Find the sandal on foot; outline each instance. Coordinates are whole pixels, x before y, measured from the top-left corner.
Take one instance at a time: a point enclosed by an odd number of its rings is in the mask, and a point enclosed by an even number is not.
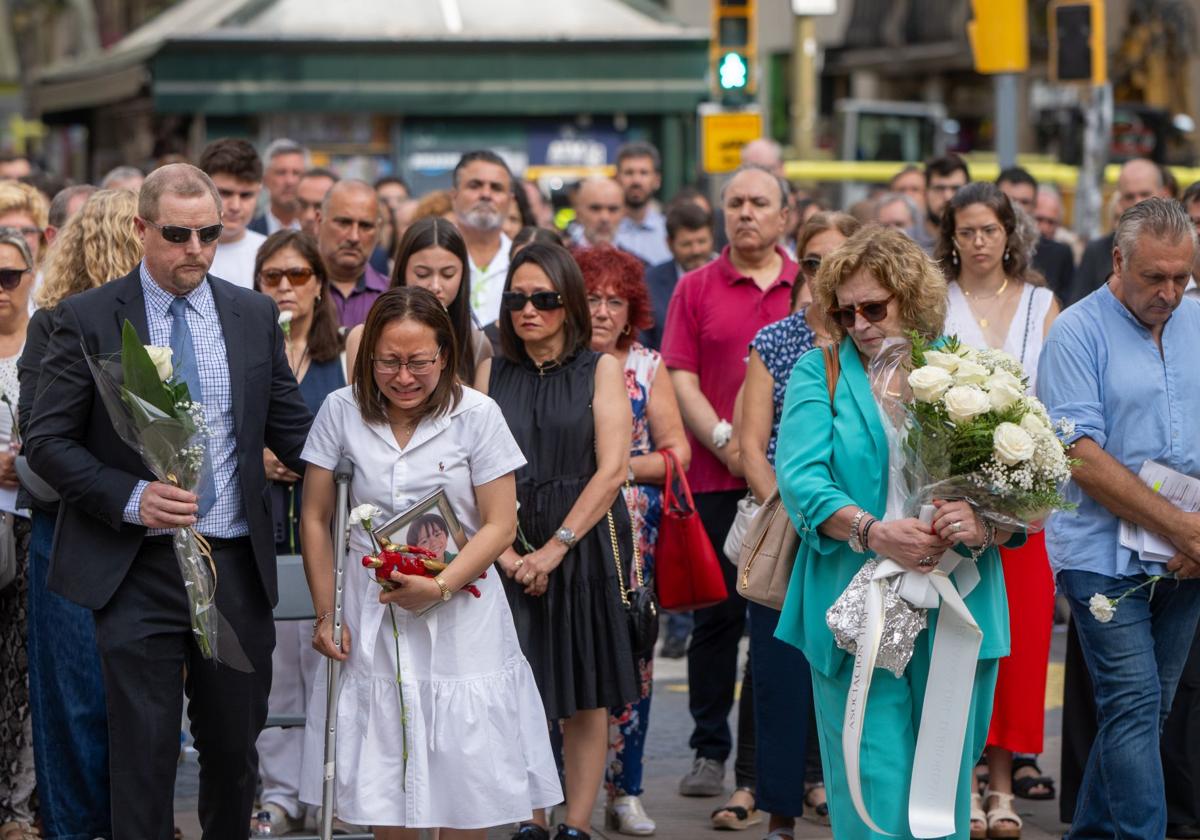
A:
[[[1012,765],[1012,784],[1014,794],[1019,797],[1031,800],[1053,800],[1056,795],[1054,778],[1044,774],[1034,758],[1014,758]],[[1031,774],[1018,776],[1018,772],[1023,769],[1033,770]]]
[[[523,823],[518,826],[516,831],[511,835],[510,840],[550,840],[550,835],[548,829],[534,823]]]
[[[826,826],[830,825],[829,807],[825,795],[825,787],[823,783],[817,782],[807,786],[805,792],[803,800],[806,812],[803,816],[818,824]],[[816,802],[815,795],[819,790],[821,794],[821,800]],[[808,809],[812,809],[812,814],[807,813]]]
[[[971,840],[987,840],[988,834],[987,816],[983,809],[983,803],[982,796],[978,793],[972,793],[971,797],[970,816],[970,836]]]
[[[37,828],[29,823],[21,821],[12,821],[0,826],[0,840],[40,840],[41,836]]]
[[[1021,837],[1023,822],[1019,815],[1012,808],[1014,795],[990,790],[985,797],[985,807],[987,818],[987,839],[992,840],[1014,840]]]
[[[763,815],[753,804],[749,808],[729,803],[713,811],[711,817],[713,828],[720,830],[743,830],[754,825],[760,824],[764,819]],[[743,792],[749,793],[753,798],[753,792],[746,788],[737,788],[734,793]]]

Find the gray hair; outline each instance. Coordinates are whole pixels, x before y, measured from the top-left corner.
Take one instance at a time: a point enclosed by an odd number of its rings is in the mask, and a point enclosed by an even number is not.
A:
[[[906,194],[895,192],[887,192],[878,198],[874,208],[876,217],[886,207],[895,203],[901,203],[905,205],[910,214],[912,221],[912,227],[917,227],[923,220],[920,210],[913,199]]]
[[[100,189],[110,189],[115,188],[115,185],[121,182],[137,179],[139,180],[145,177],[144,173],[139,169],[133,166],[125,165],[114,167],[101,178]]]
[[[163,166],[147,175],[139,194],[138,214],[142,219],[153,222],[158,222],[159,205],[162,195],[169,194],[186,198],[192,198],[207,195],[211,196],[219,217],[221,213],[222,204],[220,196],[214,184],[207,174],[195,166],[185,163],[176,163]]]
[[[308,168],[310,164],[310,158],[308,150],[303,146],[293,140],[285,138],[280,138],[271,142],[267,147],[263,155],[263,159],[269,163],[276,157],[287,154],[298,154],[303,156],[305,163],[305,168]]]
[[[1136,245],[1144,238],[1152,238],[1175,244],[1186,237],[1195,250],[1197,243],[1197,232],[1182,204],[1172,198],[1150,197],[1129,208],[1121,215],[1115,231],[1114,244],[1126,261],[1132,260]]]
[[[68,221],[70,202],[78,196],[83,195],[89,196],[100,189],[92,184],[79,184],[66,187],[59,191],[54,197],[50,204],[48,216],[48,225],[57,229],[62,227]]]
[[[17,249],[21,254],[27,269],[34,269],[35,266],[32,254],[28,244],[23,235],[19,230],[11,227],[0,227],[0,245],[9,245]]]
[[[739,175],[745,172],[754,171],[764,173],[776,182],[781,194],[781,207],[788,208],[791,186],[786,179],[774,173],[771,169],[759,164],[743,164],[730,174],[720,188],[719,201],[723,207],[726,191],[729,184]]]

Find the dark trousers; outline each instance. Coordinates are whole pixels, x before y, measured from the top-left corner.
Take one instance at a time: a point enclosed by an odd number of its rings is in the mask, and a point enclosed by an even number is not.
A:
[[[108,708],[113,833],[118,839],[169,840],[173,835],[173,794],[179,746],[179,715],[184,693],[200,766],[198,811],[204,840],[229,840],[247,837],[257,778],[256,739],[266,718],[275,633],[270,607],[260,582],[248,539],[212,542],[218,577],[216,604],[233,629],[255,671],[247,675],[203,658],[192,634],[188,608],[174,550],[166,540],[150,537],[142,546],[129,573],[107,605],[94,613]]]
[[[1200,825],[1200,628],[1198,628],[1165,725],[1161,740],[1161,749],[1168,817],[1168,823],[1172,825]]]
[[[738,645],[746,627],[746,601],[736,591],[736,567],[722,558],[720,563],[729,595],[723,603],[694,611],[695,622],[688,651],[689,708],[695,724],[689,744],[697,756],[724,762],[732,751],[732,740],[728,719],[733,703],[737,678]],[[695,493],[695,505],[710,540],[719,551],[736,515],[738,500],[745,495],[743,490]],[[753,750],[754,743],[752,685],[747,672],[739,704],[738,755],[735,770],[738,786],[754,787]]]

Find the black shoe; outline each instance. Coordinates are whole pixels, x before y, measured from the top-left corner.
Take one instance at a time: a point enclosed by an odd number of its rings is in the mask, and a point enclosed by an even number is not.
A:
[[[549,831],[545,828],[534,823],[523,823],[518,828],[516,832],[512,834],[510,840],[550,840]]]
[[[687,638],[674,638],[668,637],[663,643],[658,654],[664,658],[675,659],[683,658],[686,654],[687,646]]]
[[[591,834],[576,828],[570,827],[564,824],[559,824],[554,840],[591,840]]]
[[[1167,824],[1166,837],[1172,840],[1196,840],[1200,839],[1200,825]]]

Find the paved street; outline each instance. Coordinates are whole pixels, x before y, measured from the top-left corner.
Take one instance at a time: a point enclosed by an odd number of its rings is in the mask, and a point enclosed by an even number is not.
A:
[[[661,840],[687,840],[722,837],[710,828],[708,814],[724,800],[680,797],[676,792],[678,779],[688,769],[691,756],[686,746],[692,725],[687,709],[687,686],[684,660],[659,659],[656,663],[655,694],[646,760],[644,805],[659,826],[655,836]],[[1056,632],[1053,638],[1050,677],[1047,692],[1046,727],[1046,748],[1041,764],[1046,772],[1057,778],[1059,766],[1059,736],[1061,729],[1062,663],[1066,632]],[[1063,826],[1058,820],[1058,801],[1039,802],[1017,799],[1016,806],[1025,822],[1024,840],[1048,840],[1061,837]],[[177,818],[187,840],[198,840],[200,833],[195,816],[196,765],[193,753],[181,766],[177,789]],[[797,825],[796,838],[831,838],[830,829],[802,819]],[[603,813],[599,808],[593,816],[593,837],[613,840],[624,836],[603,829]],[[765,823],[738,834],[724,834],[755,840],[766,834]],[[503,840],[509,836],[508,828],[491,832],[488,840]],[[732,788],[732,773],[728,785]]]

